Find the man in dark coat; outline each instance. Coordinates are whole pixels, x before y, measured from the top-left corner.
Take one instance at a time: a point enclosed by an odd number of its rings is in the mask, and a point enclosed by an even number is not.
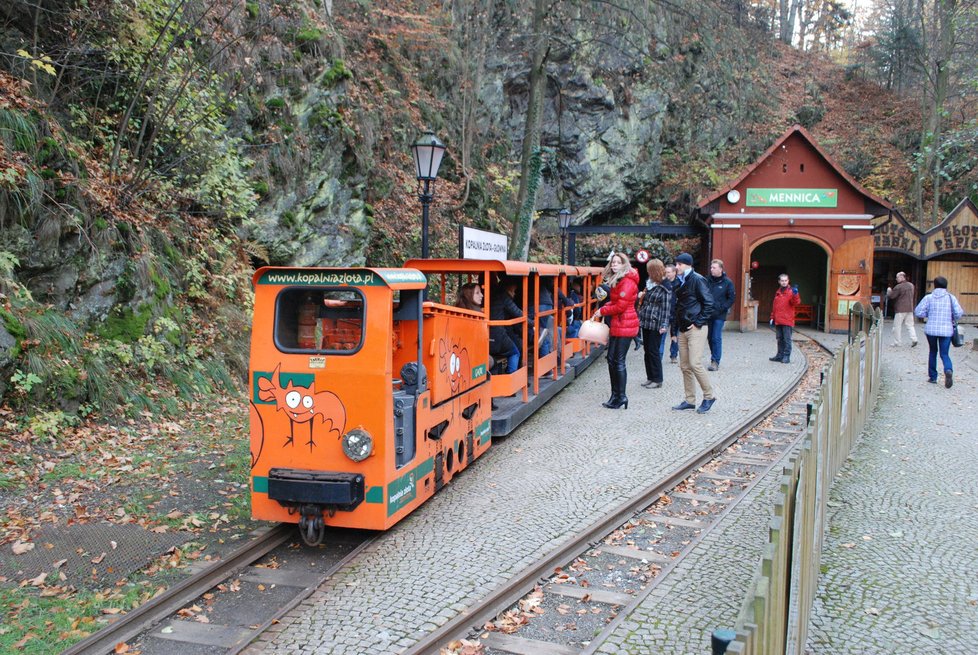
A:
[[[714,312],[708,325],[708,341],[711,354],[711,361],[708,371],[718,371],[722,353],[722,334],[728,313],[735,300],[735,290],[733,281],[725,274],[723,260],[715,259],[711,262],[710,271],[710,276],[707,280],[709,289],[714,303]]]
[[[520,334],[512,328],[517,326],[497,326],[490,326],[490,355],[498,359],[504,359],[506,363],[505,373],[513,373],[518,369],[521,352]],[[516,281],[509,279],[505,279],[492,290],[490,305],[490,320],[505,320],[522,317],[523,313],[514,300],[516,288]]]
[[[902,346],[901,334],[905,325],[911,342],[911,347],[915,347],[918,341],[914,325],[914,314],[915,286],[907,280],[905,272],[897,272],[896,277],[897,284],[894,288],[887,287],[887,297],[893,305],[895,313],[892,328],[893,346]]]
[[[675,264],[665,264],[665,278],[663,281],[663,286],[667,287],[671,293],[669,312],[669,316],[673,317],[675,314],[676,291],[680,285],[677,275]],[[670,328],[670,363],[677,364],[678,360],[679,349],[678,344],[678,332],[674,321]],[[664,361],[664,345],[666,340],[664,339],[660,348],[660,355],[662,355]]]
[[[679,337],[680,366],[683,376],[685,400],[672,408],[676,410],[696,409],[697,413],[706,413],[716,401],[709,378],[702,361],[707,341],[707,326],[714,313],[713,301],[705,278],[692,269],[693,259],[688,253],[680,253],[676,258],[678,277],[681,283],[676,292],[675,322]],[[703,400],[700,406],[696,407],[696,382],[703,390]]]

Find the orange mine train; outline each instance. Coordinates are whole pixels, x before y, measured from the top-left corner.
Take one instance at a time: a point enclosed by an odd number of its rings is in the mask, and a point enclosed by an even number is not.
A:
[[[506,433],[574,377],[574,362],[590,362],[598,353],[577,339],[565,339],[545,357],[523,347],[523,366],[511,374],[490,374],[489,324],[512,325],[524,335],[548,321],[562,335],[568,309],[532,312],[525,298],[538,298],[541,287],[566,292],[570,277],[583,281],[585,315],[592,311],[591,290],[598,281],[600,269],[514,262],[459,260],[414,260],[404,268],[262,268],[253,275],[255,299],[249,375],[250,399],[252,516],[258,519],[297,523],[306,544],[320,544],[327,526],[385,530],[404,518],[489,448],[492,434]],[[505,276],[522,282],[523,319],[489,320],[491,282]],[[446,288],[469,281],[480,282],[485,290],[484,311],[470,311],[446,303]],[[502,407],[493,408],[495,396]]]

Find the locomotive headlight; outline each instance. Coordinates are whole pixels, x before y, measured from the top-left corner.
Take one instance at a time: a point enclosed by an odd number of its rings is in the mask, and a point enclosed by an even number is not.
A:
[[[358,428],[346,433],[342,438],[342,448],[345,455],[352,460],[356,462],[361,462],[373,453],[373,440],[370,434],[365,430]]]

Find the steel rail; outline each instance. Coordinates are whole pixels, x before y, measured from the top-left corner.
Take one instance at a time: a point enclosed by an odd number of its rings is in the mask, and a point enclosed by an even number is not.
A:
[[[454,639],[463,638],[473,631],[481,630],[482,626],[531,591],[541,579],[582,551],[586,550],[602,537],[656,500],[662,493],[672,488],[763,421],[775,409],[780,405],[799,387],[807,372],[807,366],[783,393],[748,417],[732,431],[691,457],[672,473],[648,487],[622,504],[614,513],[592,524],[560,547],[524,569],[505,584],[404,651],[402,655],[438,655],[441,646]]]
[[[703,542],[712,531],[720,526],[725,517],[732,513],[740,502],[745,499],[758,484],[775,468],[791,458],[796,452],[798,447],[808,436],[807,427],[799,431],[777,458],[769,463],[720,513],[716,515],[707,527],[692,540],[691,547]],[[665,576],[655,577],[644,589],[637,592],[631,602],[621,608],[611,622],[604,627],[601,632],[593,637],[587,647],[580,651],[578,655],[595,655],[605,642],[615,631],[652,593]],[[688,548],[669,564],[670,569],[676,567],[692,550]],[[809,338],[813,344],[832,356],[831,350],[817,340]],[[796,389],[803,382],[808,369],[795,384]]]
[[[117,644],[128,640],[144,631],[147,627],[170,615],[214,586],[231,575],[234,571],[255,561],[291,538],[293,531],[292,524],[279,524],[241,546],[219,561],[173,586],[154,598],[124,615],[116,621],[63,651],[61,655],[102,655],[113,652]]]
[[[309,597],[323,584],[338,571],[344,568],[364,550],[375,542],[379,538],[379,534],[366,539],[352,550],[344,557],[318,576],[287,603],[277,610],[274,615],[257,625],[248,636],[227,648],[222,655],[237,655],[249,647],[270,627],[276,623],[289,612]]]

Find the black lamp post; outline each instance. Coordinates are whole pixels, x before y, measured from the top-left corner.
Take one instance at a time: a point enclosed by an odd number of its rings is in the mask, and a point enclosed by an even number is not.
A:
[[[418,182],[418,196],[422,206],[422,259],[429,258],[428,235],[429,207],[433,199],[433,190],[431,186],[436,178],[446,147],[432,132],[428,131],[421,135],[411,147],[416,167],[416,175]]]
[[[561,264],[565,264],[565,242],[567,231],[571,222],[571,214],[570,210],[566,208],[561,208],[558,213],[558,221],[561,234],[561,256],[560,260]]]

